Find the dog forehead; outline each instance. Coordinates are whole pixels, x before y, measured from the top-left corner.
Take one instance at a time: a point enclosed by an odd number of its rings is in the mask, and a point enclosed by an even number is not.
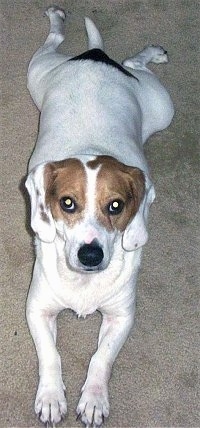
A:
[[[92,170],[96,171],[96,190],[99,191],[100,196],[103,189],[111,190],[118,192],[123,191],[125,185],[127,184],[128,174],[125,174],[128,167],[116,159],[110,156],[97,156],[96,158],[87,162],[87,167]]]
[[[86,174],[85,169],[83,163],[78,159],[74,158],[70,158],[64,160],[51,163],[46,166],[44,176],[45,187],[47,188],[49,184],[53,180],[55,184],[57,193],[59,193],[65,190],[65,188],[71,189],[75,189],[77,191],[82,191],[82,193],[85,193],[86,183]]]
[[[80,195],[84,196],[90,203],[100,196],[101,192],[105,187],[109,189],[112,188],[119,191],[123,187],[125,179],[124,174],[122,180],[122,174],[125,170],[126,166],[114,158],[109,156],[98,156],[86,161],[76,158],[71,158],[51,163],[46,166],[44,176],[45,188],[48,188],[49,185],[53,180],[56,193],[61,193],[67,189],[71,189]]]
[[[87,166],[92,169],[95,169],[100,166],[107,169],[116,168],[114,169],[119,168],[119,165],[124,165],[112,156],[103,155],[99,155],[92,159],[87,162]]]

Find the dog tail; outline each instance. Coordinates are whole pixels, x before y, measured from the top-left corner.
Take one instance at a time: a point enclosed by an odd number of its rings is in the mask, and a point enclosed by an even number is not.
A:
[[[88,49],[92,49],[97,48],[103,50],[104,48],[103,40],[97,28],[93,22],[90,18],[86,17],[85,19],[85,23],[88,39]]]

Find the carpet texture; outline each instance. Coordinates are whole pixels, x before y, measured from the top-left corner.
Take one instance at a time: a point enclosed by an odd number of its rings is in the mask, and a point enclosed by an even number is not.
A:
[[[197,285],[200,271],[198,252],[199,248],[199,217],[198,213],[199,191],[199,156],[198,135],[199,121],[197,117],[199,96],[198,55],[199,38],[198,1],[148,0],[78,1],[58,1],[60,6],[71,12],[67,28],[67,37],[61,48],[63,52],[68,50],[76,55],[82,52],[86,47],[83,17],[87,15],[93,18],[102,33],[108,55],[119,61],[143,48],[146,44],[159,44],[169,51],[170,63],[153,67],[170,92],[175,105],[176,115],[169,129],[152,137],[146,147],[146,152],[152,171],[157,197],[151,209],[149,222],[150,238],[144,250],[143,261],[138,283],[136,320],[134,328],[114,366],[110,386],[111,417],[105,422],[105,427],[200,427],[197,410],[198,352],[197,317],[198,293]],[[35,418],[33,407],[37,384],[37,358],[25,319],[25,304],[34,259],[26,205],[27,197],[21,179],[26,173],[27,164],[37,135],[38,113],[26,89],[26,75],[28,63],[33,53],[43,43],[48,31],[48,20],[42,16],[45,9],[52,2],[36,0],[0,0],[0,12],[1,56],[0,60],[1,102],[0,118],[1,124],[1,207],[0,212],[1,308],[0,312],[1,322],[1,400],[0,427],[39,427],[43,425]],[[64,380],[67,384],[68,406],[68,417],[59,427],[80,427],[80,422],[76,421],[75,410],[90,358],[95,349],[101,318],[98,313],[79,321],[71,311],[65,311],[58,318],[58,347],[61,354]]]

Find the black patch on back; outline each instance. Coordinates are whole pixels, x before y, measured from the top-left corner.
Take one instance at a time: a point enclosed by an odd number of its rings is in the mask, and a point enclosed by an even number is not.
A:
[[[110,58],[109,58],[107,54],[106,54],[100,49],[95,48],[90,50],[89,50],[77,56],[70,59],[70,61],[83,60],[90,60],[104,63],[108,65],[116,68],[127,76],[129,77],[136,78],[134,79],[138,80],[137,78],[125,69],[119,64]]]

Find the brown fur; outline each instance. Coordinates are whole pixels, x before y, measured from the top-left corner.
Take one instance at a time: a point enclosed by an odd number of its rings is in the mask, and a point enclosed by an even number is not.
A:
[[[84,212],[86,203],[86,175],[84,167],[80,161],[76,159],[71,158],[66,160],[56,162],[48,164],[45,169],[44,179],[45,183],[46,195],[46,204],[50,206],[52,215],[56,220],[61,219],[66,222],[69,226],[73,226],[76,222],[81,220],[84,216]],[[60,199],[65,196],[68,196],[74,199],[77,205],[77,210],[72,214],[64,212],[61,208],[59,203]]]
[[[97,195],[96,199],[97,209],[97,216],[100,222],[109,230],[116,228],[121,231],[124,231],[128,223],[132,220],[138,209],[141,201],[144,195],[145,187],[145,178],[143,173],[140,169],[124,165],[124,164],[109,156],[98,156],[95,160],[87,162],[87,166],[95,170],[100,164],[101,166],[97,178]],[[118,215],[109,216],[107,209],[108,204],[116,199],[121,199],[125,205],[123,211]]]

